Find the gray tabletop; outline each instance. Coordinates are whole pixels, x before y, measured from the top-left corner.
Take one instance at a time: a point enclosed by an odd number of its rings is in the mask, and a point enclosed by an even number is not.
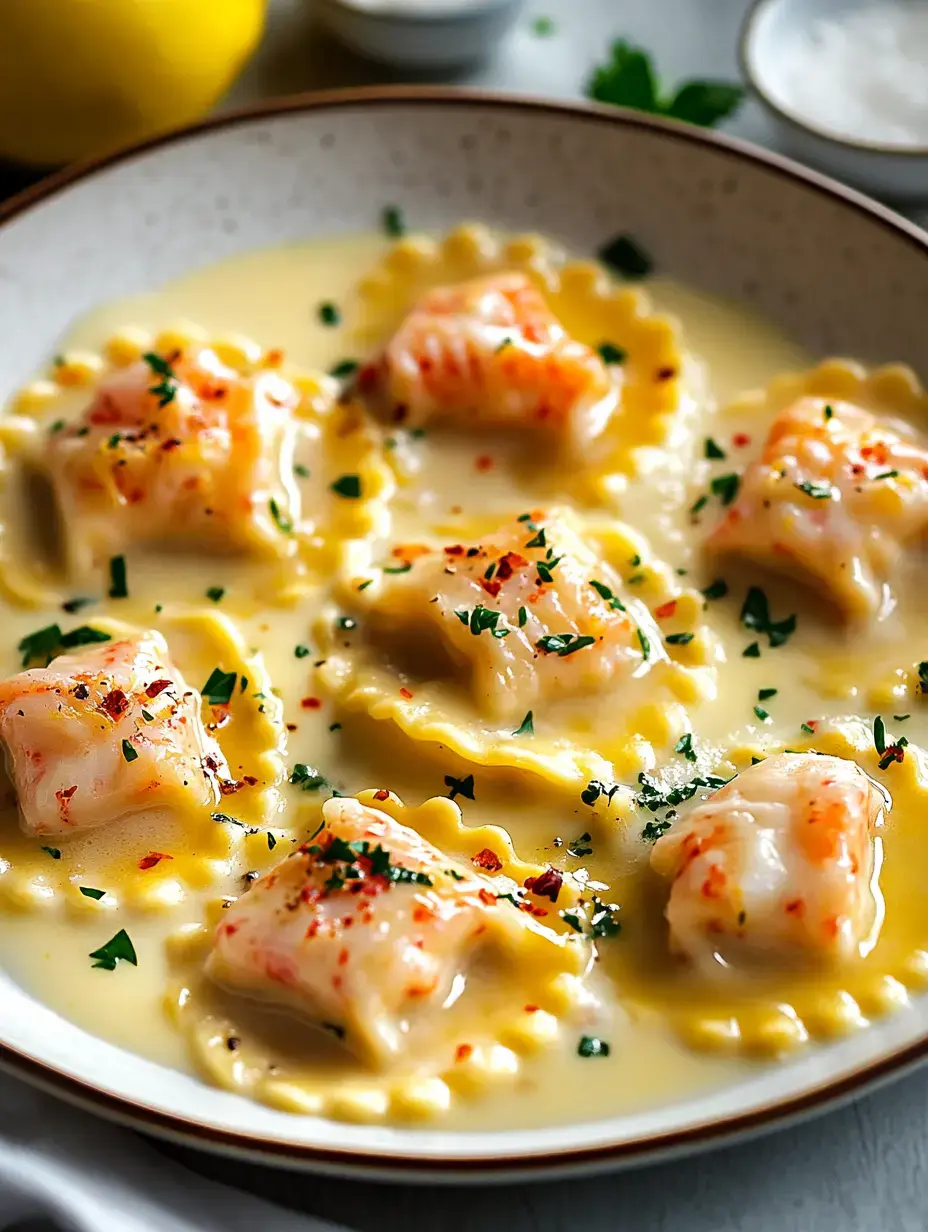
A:
[[[919,1073],[850,1106],[795,1128],[697,1158],[606,1177],[466,1190],[394,1187],[298,1176],[171,1149],[191,1167],[283,1203],[346,1223],[360,1232],[383,1229],[509,1232],[735,1232],[921,1232],[928,1227],[927,1075]],[[489,63],[456,79],[457,83],[577,98],[594,62],[602,58],[612,37],[624,36],[651,50],[668,81],[689,75],[735,77],[737,32],[748,0],[529,0],[526,20]],[[313,25],[311,0],[271,0],[270,26],[263,48],[229,97],[233,104],[283,92],[407,79],[358,59],[331,42]],[[748,103],[728,131],[764,144],[773,141],[757,106]],[[533,17],[552,17],[556,32],[544,39],[532,33]]]

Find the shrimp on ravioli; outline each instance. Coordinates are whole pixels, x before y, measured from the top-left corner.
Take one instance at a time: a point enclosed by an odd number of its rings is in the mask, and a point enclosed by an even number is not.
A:
[[[677,823],[654,846],[650,862],[655,871],[672,880],[666,912],[672,949],[707,970],[761,960],[793,959],[799,956],[845,961],[859,954],[879,919],[873,886],[875,831],[891,804],[887,793],[853,762],[839,757],[803,753],[774,755],[742,772]]]
[[[776,419],[767,438],[761,459],[747,467],[737,498],[706,544],[710,550],[747,557],[823,587],[836,606],[849,616],[879,615],[888,606],[893,578],[905,548],[928,530],[928,448],[904,423],[882,419],[851,404],[807,396],[787,408]]]
[[[564,944],[507,900],[498,903],[498,893],[513,890],[511,881],[500,885],[454,861],[415,832],[378,810],[348,798],[332,798],[323,805],[324,830],[255,883],[223,914],[207,965],[208,973],[223,986],[291,1008],[340,1035],[348,1046],[375,1068],[384,1068],[410,1048],[410,1026],[441,1011],[478,952],[500,934],[530,929],[556,946]]]
[[[299,517],[299,497],[291,474],[295,429],[292,413],[300,398],[295,388],[279,374],[268,369],[246,376],[224,365],[212,349],[198,348],[164,357],[151,355],[103,380],[86,412],[51,435],[40,464],[49,476],[58,504],[71,572],[76,577],[134,544],[158,541],[274,556],[289,552],[293,540],[282,531]]]
[[[385,418],[406,427],[420,427],[436,421],[447,421],[463,428],[488,425],[500,428],[522,428],[552,434],[578,454],[603,433],[620,401],[621,368],[606,365],[594,350],[569,336],[532,282],[523,273],[502,272],[429,291],[404,320],[378,360],[360,371],[359,390],[370,396]]]
[[[90,644],[53,659],[47,667],[31,668],[0,683],[0,732],[19,805],[22,827],[28,835],[64,837],[71,833],[115,824],[139,813],[175,815],[186,810],[213,808],[220,798],[220,783],[231,778],[224,756],[205,728],[200,714],[201,698],[171,662],[165,640],[155,631],[131,639]]]

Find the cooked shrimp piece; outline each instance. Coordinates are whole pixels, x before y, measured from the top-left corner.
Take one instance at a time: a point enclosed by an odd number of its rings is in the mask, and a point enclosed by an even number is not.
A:
[[[247,377],[223,365],[213,350],[202,348],[165,357],[151,356],[106,378],[83,415],[51,435],[39,464],[47,470],[58,502],[71,570],[76,577],[136,542],[168,541],[225,550],[285,554],[294,541],[283,531],[299,517],[298,494],[291,475],[295,427],[292,415],[299,394],[280,374],[267,370]]]
[[[380,359],[360,372],[359,389],[370,396],[388,421],[415,428],[437,420],[453,421],[463,428],[478,425],[551,431],[578,453],[602,434],[619,403],[621,368],[607,366],[593,350],[568,336],[538,290],[523,273],[503,272],[428,292],[401,324]]]
[[[47,667],[29,669],[0,683],[0,732],[18,801],[22,827],[29,835],[63,837],[67,834],[116,823],[140,813],[173,815],[214,806],[220,798],[219,782],[232,779],[222,753],[204,728],[200,715],[200,692],[189,687],[170,659],[164,638],[152,631],[131,639],[93,644],[53,659]]]
[[[760,460],[747,467],[736,501],[706,543],[710,550],[745,556],[811,582],[823,584],[834,603],[849,616],[879,615],[889,605],[892,578],[904,548],[928,528],[928,449],[906,425],[878,417],[851,404],[808,397],[783,410],[773,424]]]
[[[655,843],[651,858],[652,868],[672,881],[666,913],[672,949],[709,971],[762,958],[789,959],[799,956],[846,960],[858,955],[879,922],[872,881],[874,870],[874,831],[892,804],[887,793],[851,760],[814,754],[783,754],[770,757],[746,770],[678,822]]]
[[[378,810],[347,798],[334,798],[323,804],[324,830],[259,880],[223,914],[206,969],[216,981],[236,990],[289,1007],[333,1031],[373,1066],[382,1067],[408,1049],[410,1020],[441,1009],[458,977],[463,975],[489,919],[506,910],[515,927],[532,927],[529,918],[506,903],[497,907],[497,890],[489,879],[455,863],[416,833]]]
[[[555,510],[511,520],[476,545],[452,544],[414,560],[408,572],[388,577],[381,592],[372,592],[368,619],[373,629],[383,628],[390,637],[401,627],[415,633],[421,661],[422,638],[436,633],[455,671],[468,678],[475,704],[493,718],[511,720],[544,699],[594,692],[625,679],[642,676],[667,657],[658,629],[645,605],[625,594],[620,577],[585,543],[568,512]]]

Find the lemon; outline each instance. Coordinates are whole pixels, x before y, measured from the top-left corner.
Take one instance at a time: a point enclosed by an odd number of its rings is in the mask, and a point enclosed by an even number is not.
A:
[[[90,156],[180,125],[202,116],[229,86],[261,38],[267,0],[0,0],[0,156],[43,167]]]

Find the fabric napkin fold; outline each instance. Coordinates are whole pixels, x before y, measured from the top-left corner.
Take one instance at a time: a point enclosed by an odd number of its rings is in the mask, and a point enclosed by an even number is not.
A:
[[[70,1232],[347,1232],[330,1223],[291,1212],[221,1184],[200,1177],[162,1155],[140,1135],[73,1108],[0,1073],[0,1232],[19,1220],[44,1216]]]

